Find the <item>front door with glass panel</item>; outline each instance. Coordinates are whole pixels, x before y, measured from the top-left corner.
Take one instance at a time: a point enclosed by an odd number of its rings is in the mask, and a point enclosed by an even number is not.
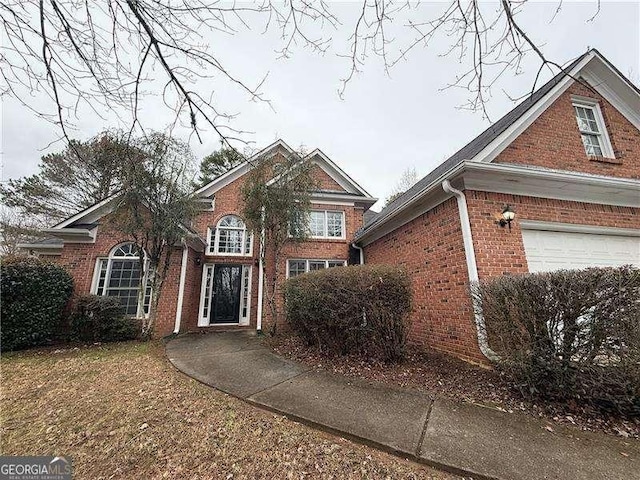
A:
[[[213,274],[212,297],[212,306],[209,319],[210,324],[228,324],[239,323],[241,294],[242,274],[242,266],[228,265],[215,265]]]

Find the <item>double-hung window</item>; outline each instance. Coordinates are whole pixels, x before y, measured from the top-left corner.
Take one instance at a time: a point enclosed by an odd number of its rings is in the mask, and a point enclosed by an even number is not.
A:
[[[151,295],[151,287],[148,279],[149,275],[142,279],[140,266],[141,256],[139,251],[133,243],[126,243],[115,247],[106,258],[99,258],[97,262],[92,291],[95,295],[117,297],[122,305],[126,315],[138,317],[149,314]],[[139,304],[139,291],[142,284],[146,287],[142,305]]]
[[[227,215],[222,218],[214,229],[209,228],[209,237],[207,253],[210,255],[220,255],[247,256],[251,255],[252,247],[252,235],[247,231],[246,226],[242,219],[234,215]]]
[[[608,137],[603,117],[597,102],[585,100],[576,101],[573,104],[577,122],[584,148],[587,155],[597,157],[614,157],[612,147]]]
[[[292,259],[287,261],[287,277],[292,278],[305,273],[324,269],[346,265],[346,260],[329,260],[307,259]]]
[[[311,238],[332,239],[345,239],[345,216],[343,211],[337,211],[313,210],[308,213],[307,232]]]

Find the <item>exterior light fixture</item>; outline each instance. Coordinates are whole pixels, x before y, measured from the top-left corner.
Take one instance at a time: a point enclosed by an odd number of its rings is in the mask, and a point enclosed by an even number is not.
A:
[[[506,205],[503,210],[501,214],[501,216],[498,222],[501,227],[504,227],[508,225],[509,230],[511,230],[511,222],[514,220],[515,216],[515,212],[511,209],[509,205]]]

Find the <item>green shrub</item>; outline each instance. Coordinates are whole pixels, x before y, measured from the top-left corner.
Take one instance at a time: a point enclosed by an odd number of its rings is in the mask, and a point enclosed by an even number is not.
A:
[[[125,316],[123,308],[118,298],[93,295],[81,296],[77,301],[74,312],[71,318],[70,331],[71,340],[82,342],[109,342],[130,340],[137,338],[140,332],[140,321]]]
[[[73,285],[71,276],[61,267],[49,262],[32,257],[4,257],[2,261],[0,296],[1,329],[0,344],[1,351],[7,351],[21,349],[48,344],[59,335],[63,311],[72,293]]]
[[[394,361],[404,357],[408,327],[408,321],[411,304],[411,287],[409,278],[404,270],[396,267],[381,265],[337,267],[298,276],[286,282],[285,297],[287,319],[291,326],[308,344],[317,346],[329,353],[337,354],[356,353],[366,354],[387,361]]]
[[[640,270],[630,266],[615,268],[597,268],[503,277],[480,284],[474,288],[474,296],[485,320],[490,346],[502,357],[497,366],[526,397],[535,397],[557,401],[573,401],[624,414],[640,414]]]

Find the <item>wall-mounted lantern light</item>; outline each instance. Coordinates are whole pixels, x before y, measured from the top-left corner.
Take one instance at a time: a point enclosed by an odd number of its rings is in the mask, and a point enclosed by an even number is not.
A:
[[[195,260],[195,264],[198,266],[200,266],[202,263],[202,258],[198,256],[193,260]]]
[[[503,210],[501,214],[500,218],[498,222],[501,227],[504,227],[508,225],[510,231],[511,229],[511,223],[514,219],[515,217],[515,213],[511,208],[509,205],[506,205]]]

